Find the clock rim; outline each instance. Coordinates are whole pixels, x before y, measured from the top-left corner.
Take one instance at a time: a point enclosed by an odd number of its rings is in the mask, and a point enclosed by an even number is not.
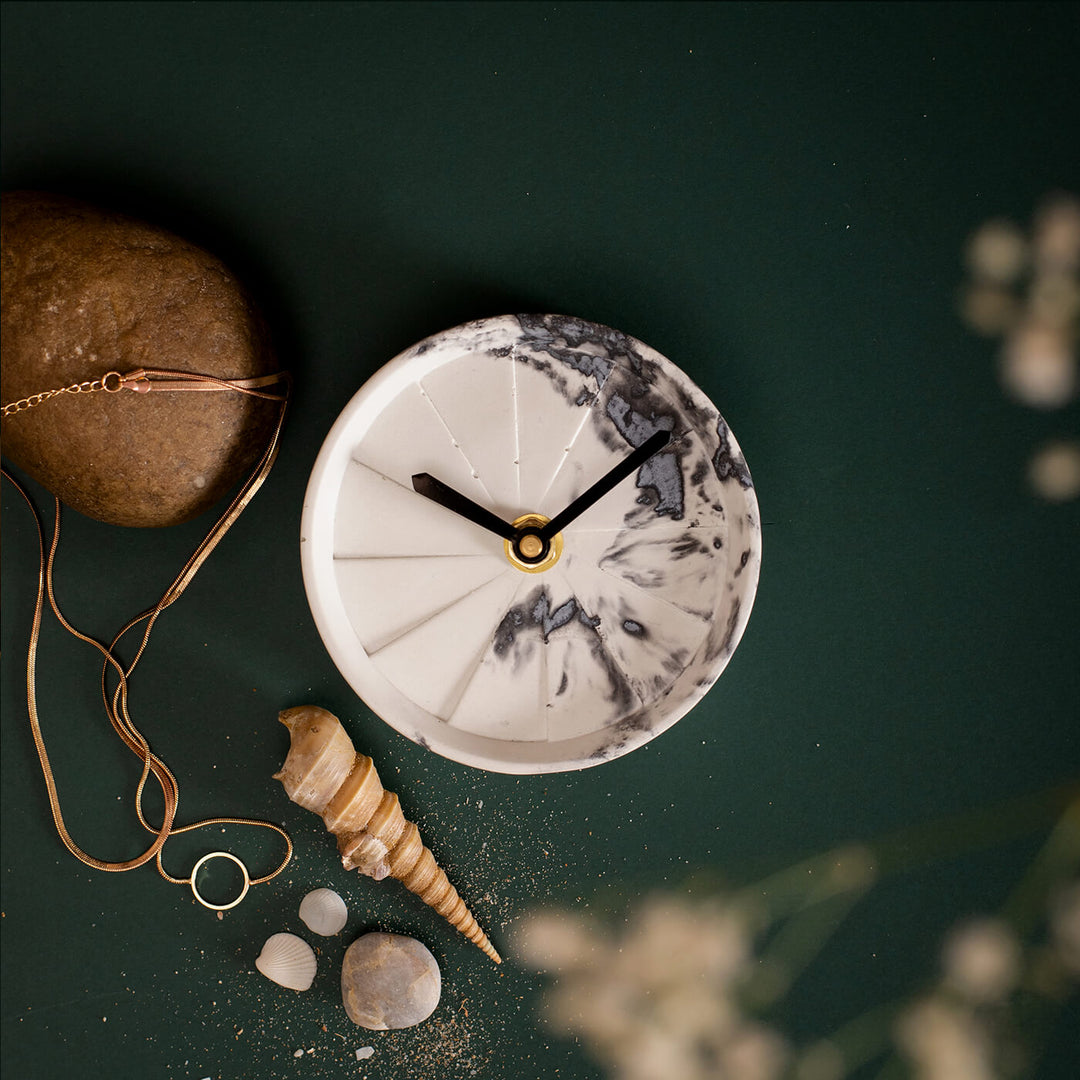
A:
[[[502,323],[513,337],[521,337],[520,317],[504,315],[472,321],[434,333],[398,353],[369,377],[349,399],[330,428],[321,445],[305,491],[301,517],[300,544],[302,577],[311,613],[325,648],[346,683],[375,715],[399,733],[450,760],[488,771],[517,775],[542,774],[583,769],[622,757],[668,730],[698,704],[723,673],[742,638],[756,595],[761,559],[761,525],[755,487],[743,487],[744,512],[752,517],[751,553],[740,583],[741,603],[721,655],[710,668],[707,677],[667,712],[661,708],[670,691],[623,721],[569,739],[532,741],[502,740],[453,728],[415,703],[378,670],[360,644],[342,602],[333,565],[335,516],[343,477],[359,437],[347,437],[368,412],[373,413],[360,429],[360,438],[381,410],[409,384],[443,363],[437,346],[452,336],[498,330]],[[716,411],[727,431],[731,452],[746,466],[739,444],[707,394],[674,362],[631,335],[617,331],[629,341],[674,368]],[[607,331],[608,326],[585,320],[574,320]],[[522,316],[549,320],[562,316]],[[709,641],[707,634],[694,658]]]

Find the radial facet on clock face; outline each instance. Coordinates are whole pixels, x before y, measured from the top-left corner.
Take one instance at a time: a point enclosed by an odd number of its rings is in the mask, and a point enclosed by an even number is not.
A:
[[[528,773],[580,768],[614,758],[648,741],[687,713],[719,676],[743,634],[755,593],[762,551],[758,508],[749,472],[733,435],[712,403],[671,361],[629,335],[579,319],[546,315],[488,318],[430,337],[392,360],[358,391],[334,425],[318,457],[305,497],[301,546],[305,585],[319,632],[342,675],[374,711],[401,733],[451,759],[494,771]],[[542,529],[619,466],[633,470],[603,494],[588,496],[554,538]]]

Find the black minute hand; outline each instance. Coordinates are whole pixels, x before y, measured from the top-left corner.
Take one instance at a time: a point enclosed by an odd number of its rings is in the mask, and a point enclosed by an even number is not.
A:
[[[542,539],[548,541],[624,479],[633,473],[670,441],[670,432],[661,429],[651,436],[628,456],[548,522],[539,532]]]
[[[480,526],[511,542],[517,538],[517,532],[513,526],[427,473],[419,473],[411,477],[413,487],[415,491]]]

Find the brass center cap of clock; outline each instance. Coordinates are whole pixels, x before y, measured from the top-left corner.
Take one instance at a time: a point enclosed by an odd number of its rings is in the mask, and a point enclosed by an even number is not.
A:
[[[517,546],[517,549],[521,555],[528,559],[537,559],[541,554],[543,550],[543,542],[538,535],[529,534],[524,536]]]
[[[511,564],[520,570],[530,573],[542,572],[555,564],[560,557],[563,549],[563,538],[561,532],[546,542],[537,531],[547,525],[550,519],[538,514],[525,514],[516,519],[511,525],[520,533],[515,541],[508,540],[504,542],[507,557]]]

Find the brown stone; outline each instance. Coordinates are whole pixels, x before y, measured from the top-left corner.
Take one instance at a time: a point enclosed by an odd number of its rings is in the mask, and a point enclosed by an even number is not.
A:
[[[62,196],[19,190],[2,195],[2,313],[0,319],[3,402],[137,368],[165,368],[229,379],[266,375],[278,369],[263,321],[236,279],[217,258],[163,229]],[[3,454],[72,508],[107,523],[136,526],[164,526],[188,520],[210,507],[251,470],[268,442],[278,411],[277,403],[233,392],[156,392],[141,394],[125,390],[117,393],[63,394],[2,420]]]

